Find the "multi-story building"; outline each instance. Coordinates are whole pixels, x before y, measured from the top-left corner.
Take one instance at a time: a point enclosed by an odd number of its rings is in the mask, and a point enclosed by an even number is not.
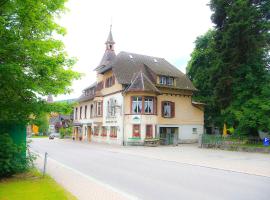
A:
[[[83,90],[83,94],[78,99],[79,104],[74,109],[74,138],[81,140],[111,143],[118,144],[131,144],[129,143],[143,144],[145,139],[150,138],[159,138],[162,144],[173,144],[189,142],[197,142],[199,134],[203,134],[204,118],[203,104],[192,101],[192,96],[196,89],[188,78],[180,71],[163,58],[149,56],[126,52],[121,52],[116,55],[114,49],[115,42],[110,31],[106,44],[106,49],[100,63],[96,68],[97,78],[96,82]]]

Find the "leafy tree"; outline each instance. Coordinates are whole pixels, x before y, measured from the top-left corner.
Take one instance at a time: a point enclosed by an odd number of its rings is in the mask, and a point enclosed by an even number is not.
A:
[[[196,63],[192,62],[196,57],[196,53],[192,53],[192,57],[189,67],[189,74],[193,79],[198,88],[205,89],[205,86],[209,83],[206,97],[211,97],[209,107],[216,110],[218,112],[207,112],[205,113],[214,119],[218,113],[220,123],[221,121],[237,128],[236,132],[249,135],[256,134],[258,130],[270,130],[270,125],[267,113],[269,113],[270,85],[269,77],[270,61],[270,56],[269,51],[270,45],[270,1],[266,0],[211,0],[210,7],[213,12],[212,20],[215,25],[215,33],[213,39],[207,42],[215,56],[209,56],[206,51],[201,57],[196,58],[203,61],[202,66],[198,66],[199,61]],[[206,59],[211,59],[208,63],[208,70],[202,70]],[[208,81],[204,82],[198,77],[208,77]],[[199,97],[203,98],[203,94],[199,93]],[[194,52],[198,51],[197,44]],[[193,70],[198,68],[202,71]],[[198,72],[203,73],[199,75]]]
[[[64,45],[60,40],[56,40],[53,36],[58,35],[64,36],[66,30],[60,26],[55,22],[55,18],[65,11],[65,5],[66,0],[11,0],[9,1],[1,1],[0,6],[0,89],[0,122],[10,121],[26,123],[32,113],[36,115],[43,112],[47,107],[45,102],[40,98],[49,94],[55,95],[70,92],[70,86],[73,80],[79,78],[79,74],[72,70],[75,60],[68,57],[64,49]]]
[[[187,74],[195,86],[199,90],[195,93],[194,98],[196,100],[202,102],[206,104],[205,109],[205,125],[213,127],[219,125],[223,120],[219,119],[220,113],[218,106],[214,100],[214,91],[213,89],[215,85],[211,80],[213,68],[216,66],[218,59],[215,49],[215,39],[214,41],[215,34],[215,30],[210,30],[205,34],[197,38],[195,42],[195,48],[191,55],[191,59],[188,64],[187,69]]]

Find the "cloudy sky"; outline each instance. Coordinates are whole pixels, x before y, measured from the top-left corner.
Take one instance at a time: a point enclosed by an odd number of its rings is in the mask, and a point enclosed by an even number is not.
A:
[[[213,26],[210,19],[211,11],[207,5],[210,0],[112,0],[70,0],[66,5],[69,11],[63,15],[59,21],[67,30],[67,35],[63,38],[68,54],[77,58],[79,60],[73,69],[85,74],[82,79],[74,82],[72,86],[73,92],[67,95],[61,95],[55,98],[57,100],[71,98],[77,98],[83,89],[95,81],[96,76],[93,70],[99,63],[105,50],[105,43],[109,32],[111,21],[113,37],[116,43],[115,48],[116,53],[123,51],[162,57],[166,59],[178,68],[185,73],[185,69],[191,53],[194,47],[194,42],[197,36],[204,34],[207,30]]]

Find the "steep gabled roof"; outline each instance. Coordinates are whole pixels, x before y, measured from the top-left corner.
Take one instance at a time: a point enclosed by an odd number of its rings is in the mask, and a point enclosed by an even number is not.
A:
[[[126,89],[124,92],[138,91],[147,92],[152,92],[156,93],[161,94],[161,93],[155,86],[152,82],[141,70],[141,71],[135,74],[133,79],[132,80],[130,84]]]
[[[150,79],[154,79],[150,81],[155,82],[156,80],[154,76],[159,75],[174,77],[176,81],[176,85],[175,88],[179,89],[192,90],[192,91],[196,90],[192,83],[186,76],[186,75],[176,68],[163,58],[154,57],[126,52],[120,52],[115,58],[112,64],[112,69],[116,77],[117,81],[121,84],[129,84],[133,77],[133,74],[138,73],[142,69],[142,65],[145,66],[145,70],[149,72],[143,72]],[[149,77],[150,74],[153,77]]]

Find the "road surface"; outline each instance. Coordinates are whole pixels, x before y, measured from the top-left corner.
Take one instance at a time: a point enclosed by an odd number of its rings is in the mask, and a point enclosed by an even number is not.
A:
[[[58,140],[38,139],[34,139],[31,144],[31,148],[36,151],[43,154],[47,152],[51,158],[86,175],[94,178],[116,189],[135,197],[139,199],[154,200],[194,199],[219,200],[217,199],[226,200],[270,200],[270,177],[252,175],[192,165],[175,162],[153,159],[142,156],[110,151],[108,148],[77,142]]]

